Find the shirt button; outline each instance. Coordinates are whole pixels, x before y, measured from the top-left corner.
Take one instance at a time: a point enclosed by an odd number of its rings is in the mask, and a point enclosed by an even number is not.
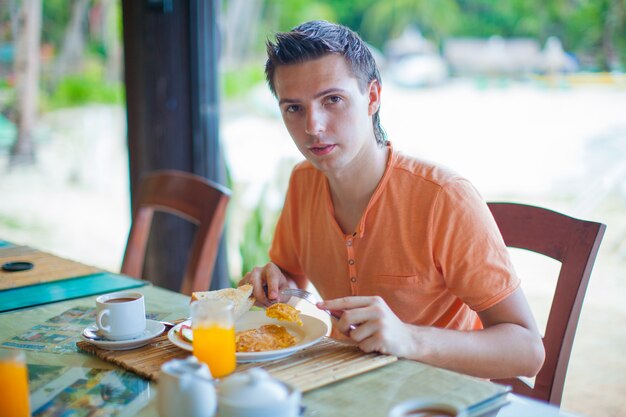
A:
[[[357,279],[356,277],[351,277],[350,280],[351,282],[355,283]]]
[[[348,263],[350,264],[348,265],[353,265],[355,264],[355,260],[353,259],[349,259]]]
[[[352,240],[348,240],[346,243],[348,247],[352,246]]]

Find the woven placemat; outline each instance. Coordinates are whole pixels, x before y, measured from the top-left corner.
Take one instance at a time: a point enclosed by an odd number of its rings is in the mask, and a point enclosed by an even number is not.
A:
[[[235,372],[239,372],[255,367],[262,367],[275,377],[294,386],[304,392],[377,368],[396,361],[397,357],[372,353],[364,353],[356,346],[337,341],[329,338],[324,338],[318,343],[295,354],[285,358],[272,361],[238,364]],[[188,357],[191,353],[171,344],[165,332],[149,344],[138,349],[123,351],[113,351],[101,349],[85,341],[80,341],[76,344],[81,350],[94,355],[108,362],[116,364],[149,380],[158,381],[161,365],[171,359]]]
[[[325,338],[318,343],[293,355],[283,359],[269,362],[241,364],[237,366],[237,372],[256,367],[262,367],[275,377],[290,384],[304,392],[369,371],[397,361],[397,357],[375,353],[366,353],[360,350],[357,346],[345,343],[329,338]]]
[[[56,256],[52,254],[35,250],[25,246],[20,246],[1,250],[0,253],[0,263],[11,262],[20,262],[24,261],[33,263],[33,268],[29,270],[17,272],[7,272],[0,269],[0,290],[22,287],[41,283],[94,274],[102,271],[101,269],[83,264]]]

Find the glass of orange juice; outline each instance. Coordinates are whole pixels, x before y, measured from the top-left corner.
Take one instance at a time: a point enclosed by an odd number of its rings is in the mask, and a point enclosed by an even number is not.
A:
[[[29,396],[28,385],[28,376],[25,356],[22,351],[10,349],[0,349],[0,408],[2,417],[26,417],[30,416]]]
[[[233,303],[228,300],[199,300],[192,303],[191,310],[193,337],[193,354],[198,360],[207,364],[214,378],[219,378],[227,375],[234,371],[236,364],[234,320],[233,311]]]

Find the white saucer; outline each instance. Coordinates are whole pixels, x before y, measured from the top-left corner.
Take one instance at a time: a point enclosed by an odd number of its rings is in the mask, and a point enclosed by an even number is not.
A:
[[[153,339],[161,334],[165,330],[165,326],[161,322],[147,319],[146,322],[146,328],[142,334],[133,339],[117,341],[107,340],[93,340],[85,337],[81,331],[80,335],[81,339],[100,348],[110,350],[128,350],[140,347],[146,345]],[[99,328],[94,324],[87,327],[87,329],[97,333]]]

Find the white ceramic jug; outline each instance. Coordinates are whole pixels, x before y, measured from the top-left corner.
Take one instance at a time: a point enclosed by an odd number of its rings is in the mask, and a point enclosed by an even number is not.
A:
[[[260,368],[253,368],[247,371],[236,373],[222,380],[219,384],[219,403],[217,417],[298,417],[300,412],[301,393],[283,382],[274,378],[266,371]]]
[[[158,383],[157,408],[161,417],[213,417],[216,411],[217,403],[215,388],[210,371],[206,365],[197,361],[195,357],[190,356],[186,359],[175,359],[162,364],[160,377]]]

